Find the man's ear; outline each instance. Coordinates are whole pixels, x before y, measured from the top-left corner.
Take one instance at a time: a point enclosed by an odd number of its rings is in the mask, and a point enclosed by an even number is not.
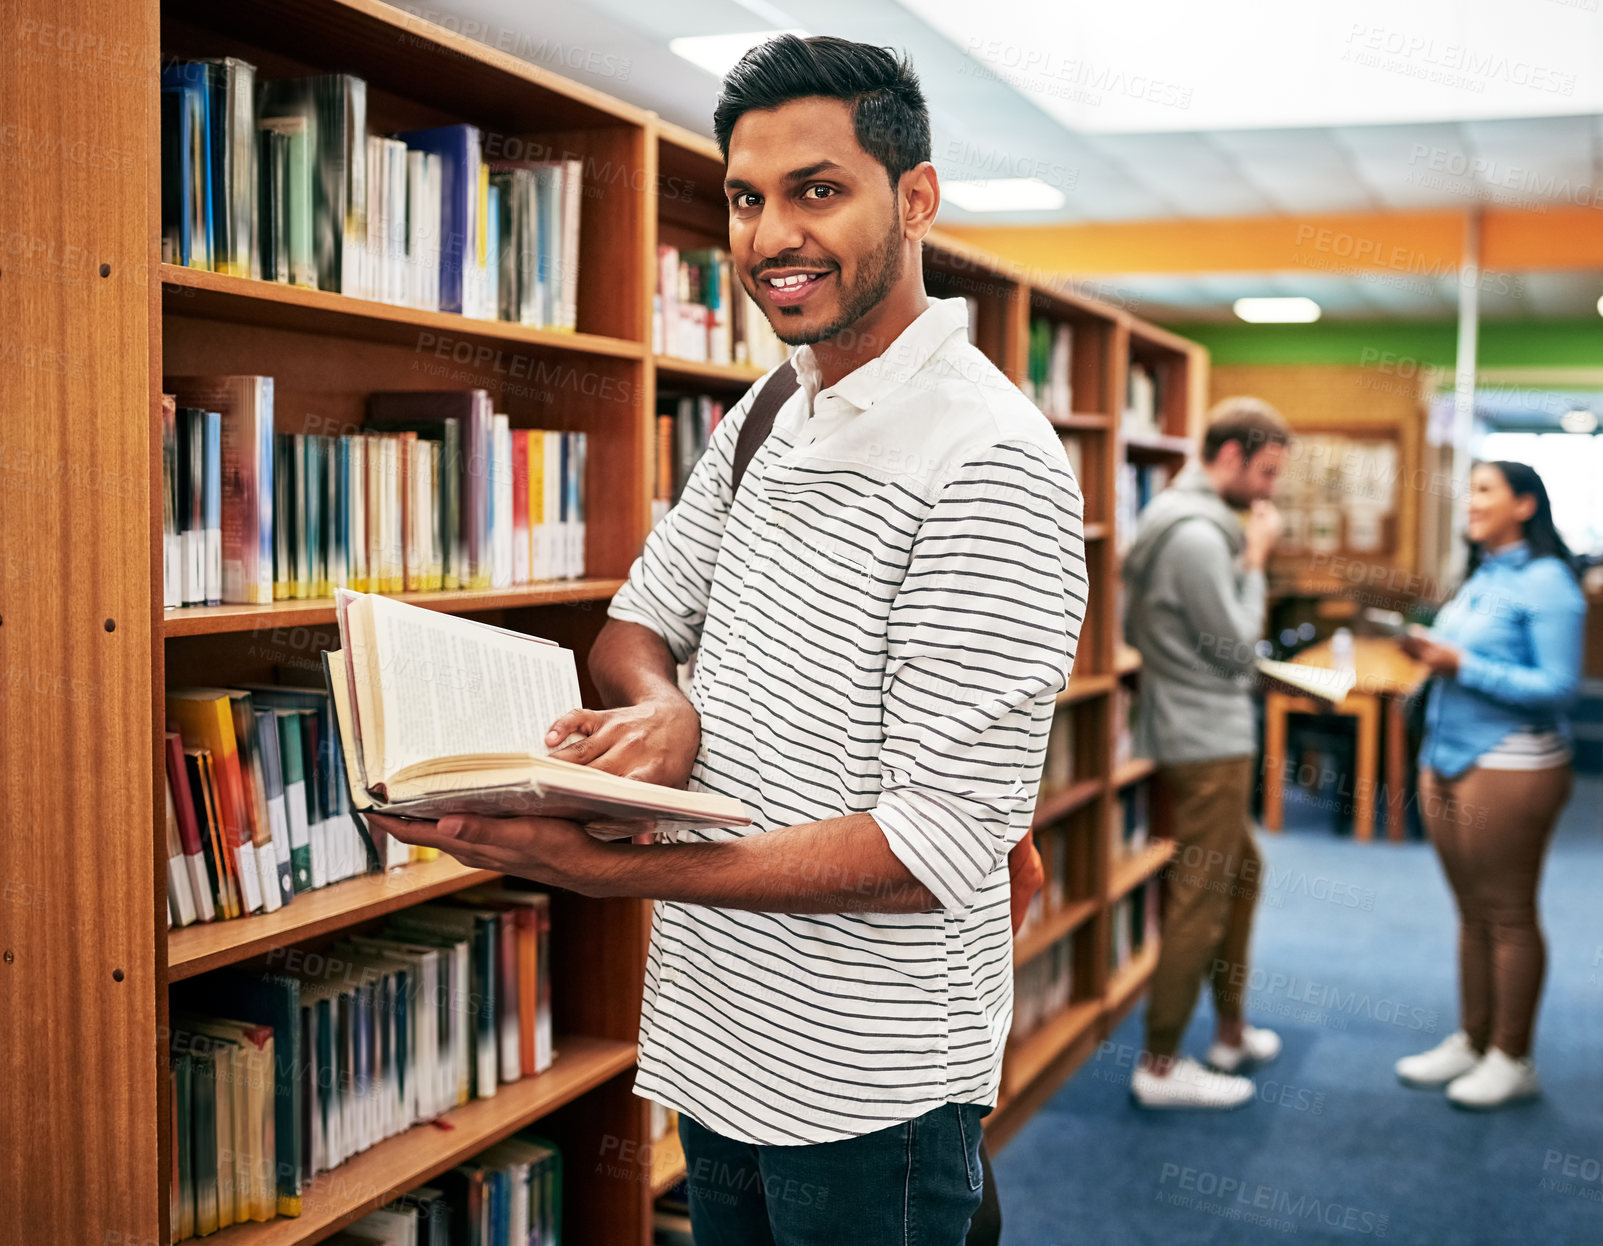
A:
[[[924,161],[902,175],[898,188],[898,207],[901,217],[904,234],[911,241],[921,241],[932,227],[940,205],[940,192],[936,170],[932,162]]]

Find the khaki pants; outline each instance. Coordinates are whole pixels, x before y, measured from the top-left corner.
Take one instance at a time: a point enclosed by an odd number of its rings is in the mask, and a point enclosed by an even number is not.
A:
[[[1249,812],[1255,765],[1249,756],[1159,767],[1157,777],[1170,801],[1178,850],[1165,874],[1167,886],[1158,961],[1151,980],[1146,1023],[1146,1049],[1156,1056],[1174,1056],[1192,1014],[1204,976],[1210,979],[1217,1015],[1229,1021],[1239,1017],[1248,974],[1247,961],[1251,924],[1261,882],[1262,861],[1252,837]]]
[[[1425,825],[1440,857],[1460,913],[1459,947],[1461,1026],[1478,1052],[1490,1045],[1517,1059],[1528,1053],[1545,971],[1545,947],[1537,916],[1536,900],[1545,849],[1571,791],[1572,769],[1568,764],[1536,771],[1470,769],[1455,780],[1445,780],[1427,768],[1420,773],[1421,808]]]

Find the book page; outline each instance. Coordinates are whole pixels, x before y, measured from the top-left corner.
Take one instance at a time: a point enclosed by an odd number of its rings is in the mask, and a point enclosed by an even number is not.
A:
[[[362,758],[370,784],[403,768],[440,757],[479,753],[546,755],[545,734],[557,717],[581,705],[574,655],[568,649],[492,627],[375,596],[370,598],[373,648],[370,667],[377,681],[377,713],[383,718],[382,759]],[[363,726],[364,742],[373,737]]]

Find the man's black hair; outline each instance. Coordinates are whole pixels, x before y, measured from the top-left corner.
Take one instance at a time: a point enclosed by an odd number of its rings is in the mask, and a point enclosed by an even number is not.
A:
[[[787,33],[751,49],[727,74],[714,113],[715,138],[727,162],[732,131],[738,119],[748,111],[772,109],[797,99],[819,96],[843,100],[852,107],[856,136],[862,147],[886,168],[893,189],[903,173],[930,159],[930,128],[926,101],[910,61],[888,49],[828,36],[801,38]]]

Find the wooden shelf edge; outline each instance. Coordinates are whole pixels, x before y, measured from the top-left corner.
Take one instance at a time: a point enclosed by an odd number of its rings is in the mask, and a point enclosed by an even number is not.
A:
[[[1094,917],[1100,909],[1098,900],[1091,898],[1068,903],[1061,909],[1045,917],[1039,926],[1018,938],[1014,944],[1013,963],[1016,968],[1039,956],[1057,942]]]
[[[235,604],[170,608],[164,612],[163,633],[167,637],[237,632],[334,623],[336,610],[331,598],[274,601],[271,605]],[[386,595],[400,601],[447,613],[453,613],[607,600],[620,591],[625,579],[592,578],[566,581],[552,581],[503,589],[415,592]]]
[[[723,164],[723,158],[715,140],[678,124],[666,120],[653,114],[653,126],[659,140],[669,142],[680,148],[696,155]]]
[[[1116,766],[1112,773],[1111,784],[1115,789],[1126,787],[1150,777],[1156,771],[1156,764],[1152,759],[1136,758]]]
[[[300,1216],[233,1226],[206,1240],[219,1246],[288,1246],[319,1242],[408,1190],[439,1174],[633,1067],[638,1054],[634,1042],[570,1036],[557,1041],[558,1057],[544,1074],[500,1086],[494,1098],[477,1100],[371,1147],[330,1172],[311,1179]]]
[[[1114,669],[1116,675],[1123,676],[1140,670],[1142,666],[1142,658],[1140,652],[1132,646],[1125,644],[1120,644],[1114,657]]]
[[[1055,428],[1064,431],[1105,431],[1113,427],[1110,416],[1098,414],[1071,414],[1067,416],[1048,416],[1049,420]]]
[[[1113,974],[1109,980],[1105,997],[1105,1008],[1110,1017],[1124,1008],[1145,985],[1156,965],[1158,954],[1158,944],[1154,941],[1146,946],[1122,969]]]
[[[1083,540],[1089,541],[1106,539],[1111,533],[1111,525],[1099,522],[1084,523],[1083,530]]]
[[[652,1144],[650,1172],[650,1191],[653,1201],[686,1177],[687,1170],[686,1160],[677,1132],[671,1131]]]
[[[1159,456],[1188,458],[1194,450],[1193,444],[1188,438],[1158,434],[1124,434],[1120,436],[1127,454],[1132,453]]]
[[[1065,688],[1057,695],[1056,705],[1064,705],[1111,692],[1117,680],[1114,675],[1072,675]]]
[[[1079,781],[1062,790],[1039,799],[1032,821],[1032,830],[1054,823],[1095,799],[1103,792],[1103,782],[1099,777]]]
[[[660,373],[722,383],[748,385],[760,379],[769,370],[750,364],[722,364],[694,361],[667,355],[655,355],[654,360],[656,370]]]
[[[1110,903],[1120,898],[1153,876],[1165,866],[1174,854],[1176,847],[1175,841],[1170,839],[1160,839],[1149,843],[1146,847],[1124,859],[1113,863],[1110,873],[1109,892]]]
[[[250,323],[265,322],[281,323],[299,310],[311,315],[332,316],[373,325],[388,325],[550,349],[637,360],[645,358],[646,343],[586,333],[570,333],[495,320],[474,318],[451,312],[432,311],[334,293],[169,264],[159,265],[159,278],[163,286],[192,292],[203,306],[177,308],[179,314],[221,312],[220,318]]]
[[[168,982],[178,981],[297,942],[500,877],[496,872],[469,868],[444,855],[434,861],[416,862],[379,874],[350,879],[299,895],[278,912],[192,925],[168,932]]]
[[[1052,1018],[1040,1025],[1029,1037],[1009,1046],[1004,1058],[1003,1079],[1009,1098],[1016,1097],[1041,1075],[1059,1055],[1097,1025],[1102,1013],[1102,1001],[1099,997],[1071,1002]]]

